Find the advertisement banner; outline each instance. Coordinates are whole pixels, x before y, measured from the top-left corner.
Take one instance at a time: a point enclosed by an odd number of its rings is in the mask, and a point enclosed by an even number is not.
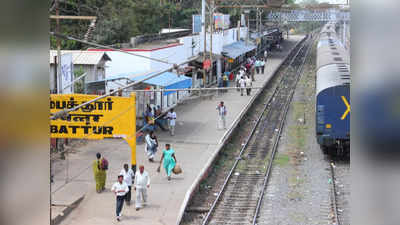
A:
[[[201,15],[193,15],[192,18],[193,18],[192,21],[193,19],[192,28],[192,32],[195,33],[200,33],[202,28],[201,19]]]
[[[60,92],[60,93],[71,94],[69,93],[74,93],[73,85],[71,85],[71,84],[74,79],[74,71],[73,64],[72,55],[70,52],[69,54],[65,54],[61,55],[61,63],[60,61],[61,67],[61,80],[59,77],[58,82],[58,88],[61,87]]]

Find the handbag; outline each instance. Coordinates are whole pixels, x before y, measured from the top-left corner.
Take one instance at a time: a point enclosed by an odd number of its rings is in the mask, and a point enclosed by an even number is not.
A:
[[[175,174],[179,174],[182,173],[182,169],[181,168],[177,163],[173,169],[173,173]]]

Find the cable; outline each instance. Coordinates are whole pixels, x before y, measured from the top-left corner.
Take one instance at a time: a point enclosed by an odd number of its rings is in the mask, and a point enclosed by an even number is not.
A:
[[[155,58],[145,56],[137,54],[127,51],[119,49],[104,45],[99,44],[92,42],[86,41],[76,38],[58,33],[54,32],[50,32],[50,35],[54,36],[58,38],[62,38],[63,39],[76,41],[81,43],[97,47],[102,48],[110,49],[112,50],[121,52],[135,56],[140,57],[167,64],[173,65],[173,63]]]

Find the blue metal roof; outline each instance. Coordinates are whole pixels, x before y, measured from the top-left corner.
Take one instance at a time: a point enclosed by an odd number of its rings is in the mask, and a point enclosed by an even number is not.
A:
[[[246,44],[244,41],[237,41],[239,42],[235,42],[229,45],[227,45],[223,47],[223,51],[228,57],[233,58],[237,58],[237,57],[255,49],[256,47],[257,46],[249,43]]]
[[[170,72],[165,72],[153,78],[143,81],[143,83],[164,87],[164,89],[177,89],[190,88],[192,85],[192,78],[183,75],[179,76],[177,74]],[[151,74],[132,78],[132,80],[137,81],[153,75],[154,73]],[[164,95],[168,95],[173,93],[176,91],[171,91],[167,92],[164,92]]]
[[[179,76],[177,74],[170,72],[165,72],[157,76],[142,82],[152,85],[155,85],[165,87],[169,86],[176,83],[188,80],[191,82],[191,78],[183,75]],[[137,81],[153,75],[154,73],[151,74],[142,76],[140,76],[132,78],[133,81]]]

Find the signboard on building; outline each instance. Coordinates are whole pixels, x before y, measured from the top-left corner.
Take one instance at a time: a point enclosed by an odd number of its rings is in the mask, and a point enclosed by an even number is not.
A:
[[[70,54],[65,54],[61,55],[60,65],[61,67],[61,74],[60,74],[58,79],[57,80],[57,85],[59,91],[60,89],[59,93],[64,93],[69,94],[74,92],[72,83],[74,79],[74,70],[73,66],[72,53],[68,53]]]
[[[133,92],[130,97],[119,97],[113,96],[107,97],[89,104],[76,110],[61,118],[50,121],[50,138],[68,138],[91,139],[116,138],[121,138],[125,139],[131,148],[132,152],[132,164],[136,166],[136,112],[135,95]],[[50,114],[51,116],[60,111],[73,108],[81,104],[89,101],[97,97],[96,95],[72,94],[52,94],[50,97]]]
[[[202,28],[201,15],[193,15],[192,18],[192,32],[195,33],[200,33]]]
[[[214,16],[214,21],[215,29],[228,29],[230,26],[230,15],[227,15],[219,13],[215,13]]]

